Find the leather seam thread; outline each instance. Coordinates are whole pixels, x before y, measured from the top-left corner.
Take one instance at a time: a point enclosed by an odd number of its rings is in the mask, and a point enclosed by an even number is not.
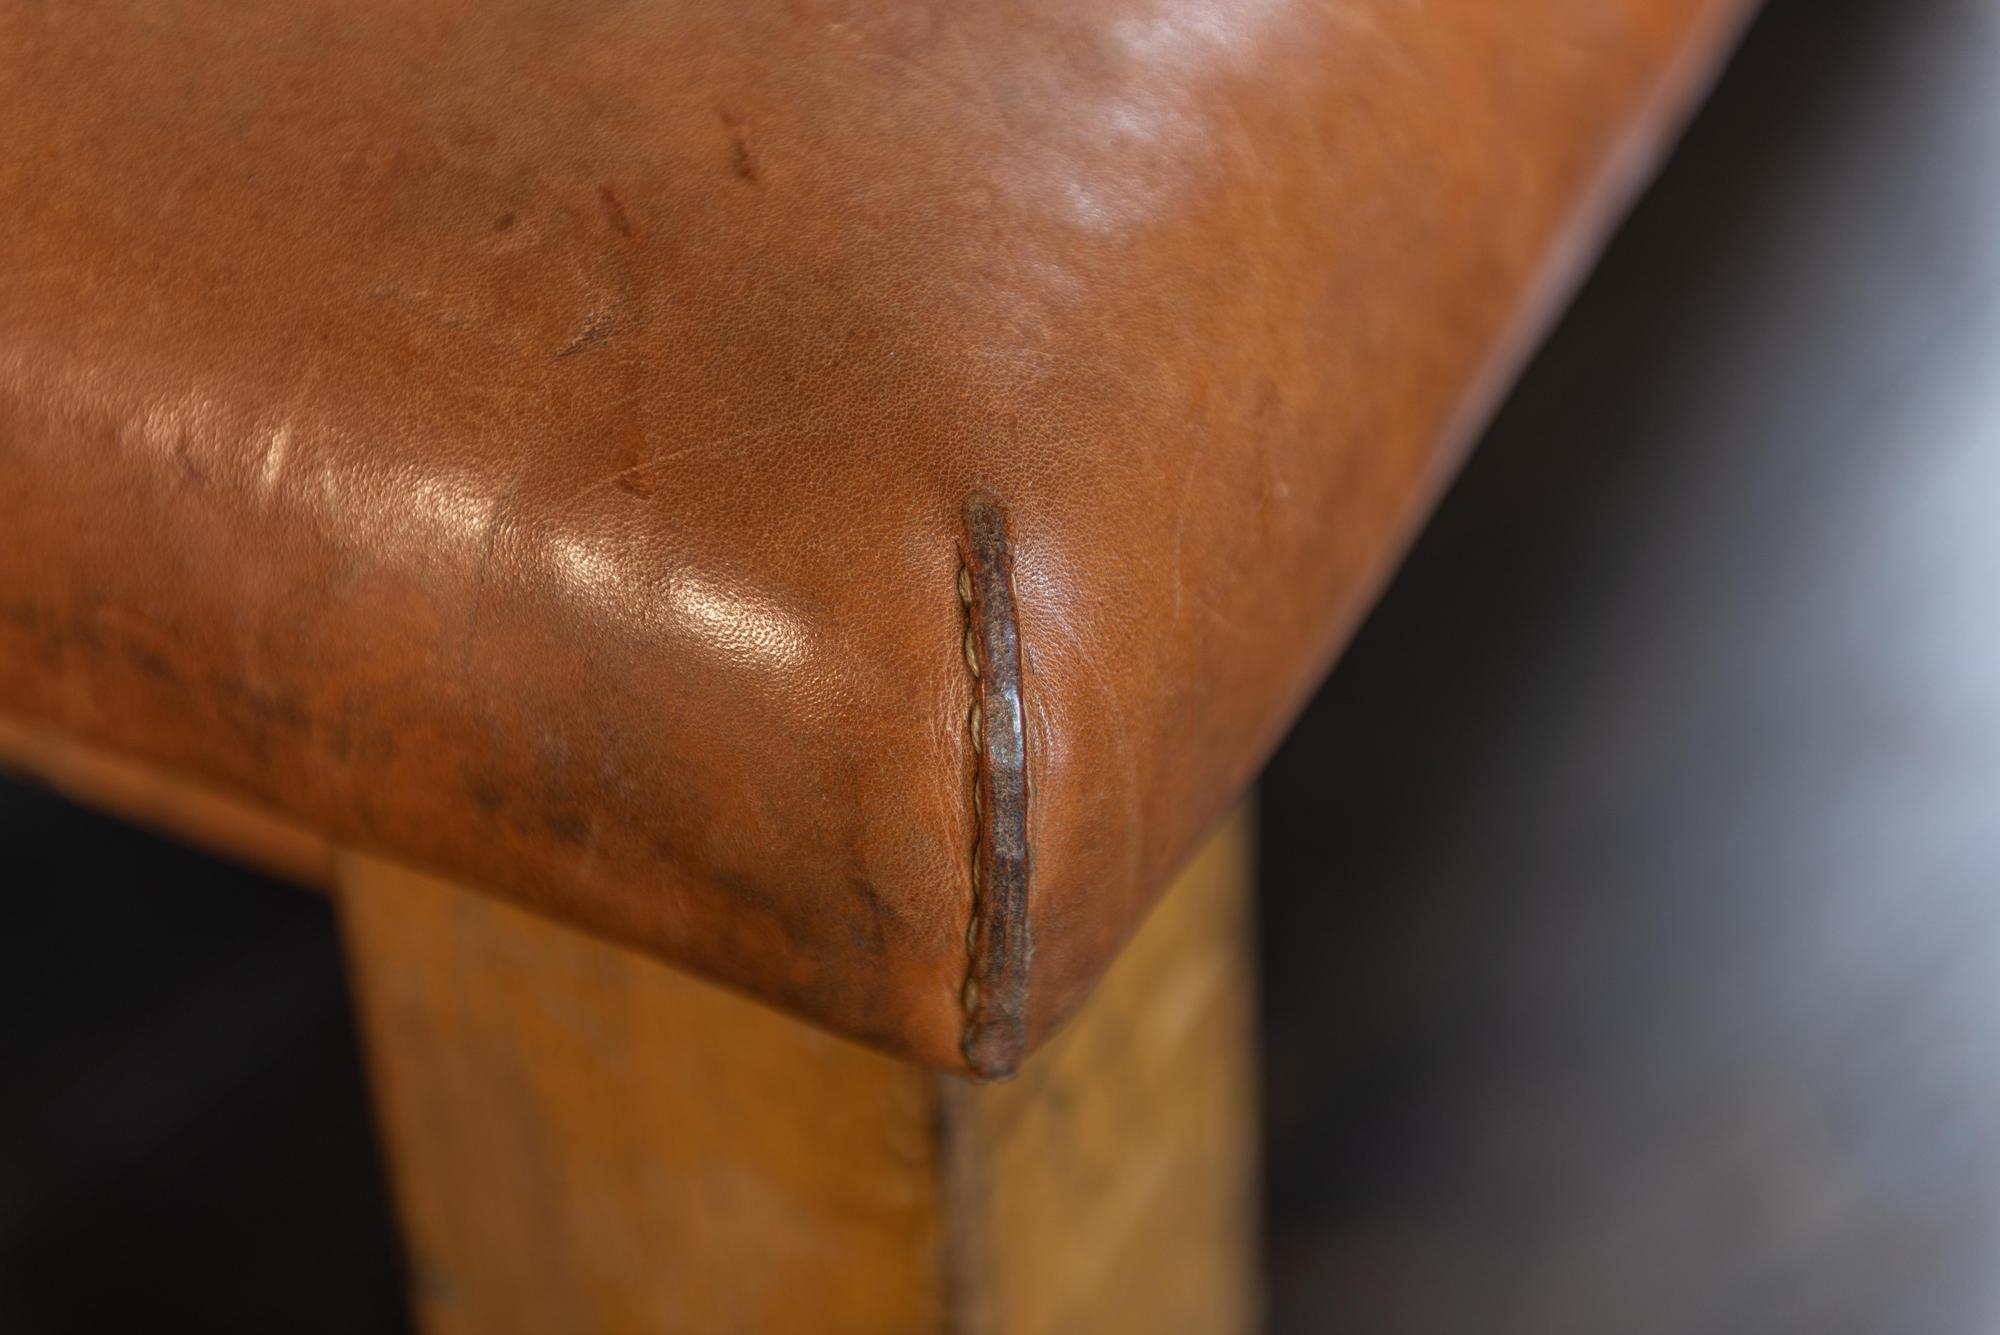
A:
[[[956,583],[964,617],[963,658],[971,679],[973,701],[966,722],[972,765],[971,909],[966,930],[967,968],[960,995],[965,1017],[960,1051],[973,1074],[985,1080],[1012,1076],[1024,1049],[1032,936],[1027,911],[1028,872],[1025,719],[1021,687],[1021,656],[1012,577],[1012,553],[1003,509],[991,494],[977,490],[966,498],[963,509],[965,541]]]

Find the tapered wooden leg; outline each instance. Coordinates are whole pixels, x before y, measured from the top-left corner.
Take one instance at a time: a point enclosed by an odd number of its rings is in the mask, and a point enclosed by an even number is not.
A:
[[[341,862],[341,908],[364,1036],[409,1247],[419,1322],[431,1335],[651,1331],[1225,1332],[1249,1328],[1256,1317],[1252,995],[1247,918],[1251,823],[1240,811],[1198,856],[1076,1019],[1010,1083],[982,1087],[888,1059],[689,976],[433,878],[359,857]]]

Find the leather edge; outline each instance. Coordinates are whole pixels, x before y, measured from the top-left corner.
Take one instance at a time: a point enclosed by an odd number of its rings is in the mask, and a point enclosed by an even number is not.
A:
[[[282,815],[233,796],[194,777],[151,766],[0,715],[0,772],[40,785],[82,806],[102,811],[214,855],[229,858],[282,881],[315,890],[329,889],[333,881],[333,850],[329,841],[313,830]]]

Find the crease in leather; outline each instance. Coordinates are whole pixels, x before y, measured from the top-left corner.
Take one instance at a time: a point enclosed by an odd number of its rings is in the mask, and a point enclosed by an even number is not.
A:
[[[966,539],[957,587],[966,613],[965,660],[974,685],[968,728],[973,765],[971,789],[976,843],[972,851],[972,905],[967,928],[968,965],[962,995],[965,1017],[961,1049],[969,1069],[981,1079],[1005,1079],[1013,1074],[1025,1049],[1028,989],[1034,942],[1027,901],[1029,858],[1026,830],[1027,782],[1018,621],[1015,612],[1011,549],[1004,510],[990,492],[975,490],[961,508]]]

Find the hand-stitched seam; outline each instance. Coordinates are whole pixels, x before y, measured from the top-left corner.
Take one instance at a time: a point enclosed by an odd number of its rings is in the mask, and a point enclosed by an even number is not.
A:
[[[973,1074],[992,1080],[1013,1074],[1025,1045],[1026,1006],[1033,939],[1027,911],[1028,874],[1025,718],[1021,692],[1021,657],[1012,578],[1012,554],[1003,510],[992,495],[976,490],[963,504],[965,543],[957,584],[965,616],[963,652],[972,683],[972,703],[966,724],[972,760],[971,799],[974,839],[971,855],[971,907],[966,936],[968,960],[962,995],[965,1019],[961,1050]]]

